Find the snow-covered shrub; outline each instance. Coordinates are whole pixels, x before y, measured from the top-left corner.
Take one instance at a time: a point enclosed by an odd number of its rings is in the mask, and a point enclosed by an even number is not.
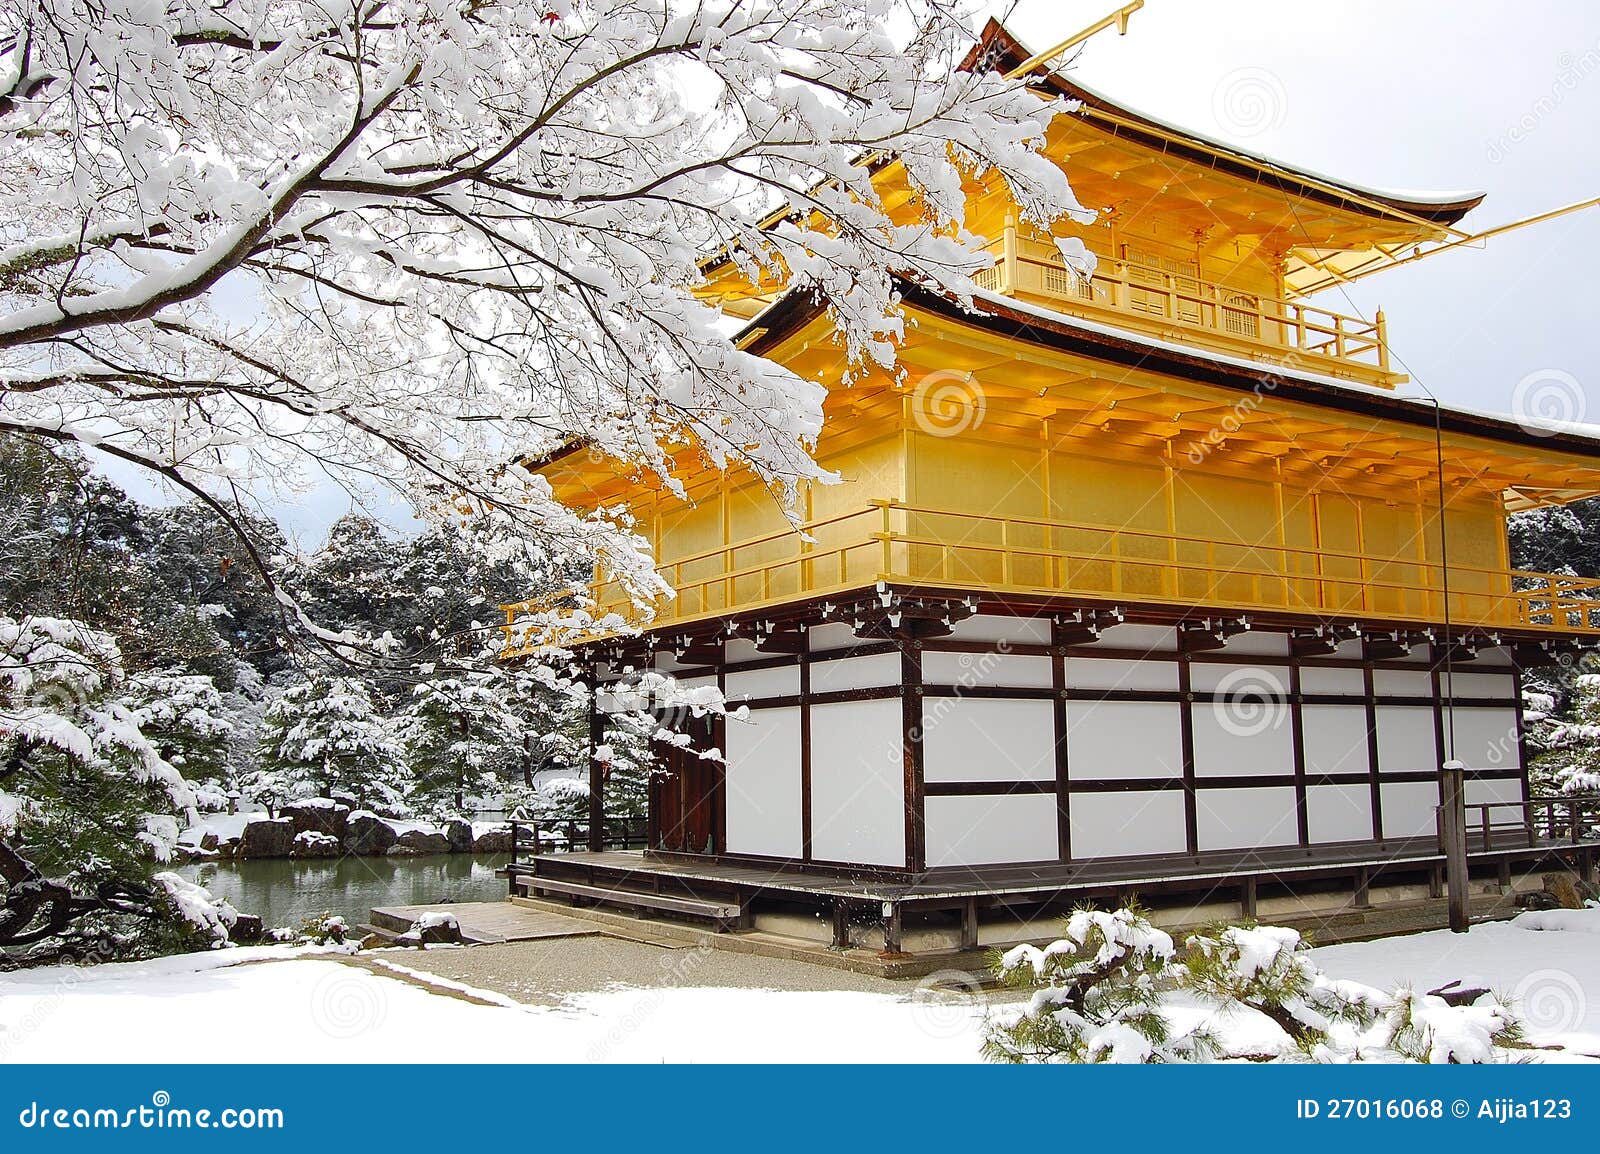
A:
[[[1494,994],[1483,994],[1472,1005],[1454,1006],[1437,995],[1417,993],[1404,987],[1394,993],[1383,1017],[1384,1048],[1404,1061],[1433,1064],[1485,1064],[1506,1061],[1505,1049],[1521,1043],[1522,1031],[1516,1016]]]
[[[1214,1042],[1204,1031],[1177,1031],[1162,1005],[1163,989],[1169,984],[1175,949],[1171,936],[1153,926],[1139,908],[1125,908],[1110,913],[1082,908],[1065,919],[1062,938],[1041,949],[1027,944],[1016,947],[996,959],[995,969],[1006,986],[1033,990],[1033,996],[1019,1014],[993,1024],[985,1043],[986,1056],[1008,1062],[1046,1061],[1087,1063],[1192,1061],[1206,1056]]]
[[[311,942],[319,945],[330,944],[344,944],[349,931],[349,925],[343,917],[326,912],[308,917],[303,920],[297,932],[284,930],[274,931],[275,934],[283,933],[289,936],[276,940],[297,940],[301,942]]]
[[[993,1059],[1014,1062],[1161,1062],[1233,1059],[1331,1062],[1376,1061],[1482,1063],[1510,1060],[1522,1038],[1518,1020],[1502,1001],[1485,993],[1469,1005],[1455,1005],[1439,994],[1417,994],[1406,988],[1390,993],[1357,983],[1331,979],[1310,960],[1302,935],[1289,928],[1256,925],[1224,926],[1188,937],[1185,962],[1177,963],[1172,938],[1152,925],[1142,911],[1133,908],[1107,912],[1079,910],[1066,920],[1063,937],[1045,947],[1018,946],[995,959],[995,969],[1006,985],[1034,992],[1023,1008],[991,1019],[984,1052]],[[1224,1039],[1249,1019],[1266,1019],[1281,1030],[1281,1042],[1263,1046],[1261,1031],[1251,1029],[1248,1052],[1228,1050]]]
[[[192,927],[196,933],[213,947],[226,945],[239,918],[238,911],[224,899],[215,898],[206,888],[191,882],[170,871],[156,873],[153,879],[161,888],[183,922]]]

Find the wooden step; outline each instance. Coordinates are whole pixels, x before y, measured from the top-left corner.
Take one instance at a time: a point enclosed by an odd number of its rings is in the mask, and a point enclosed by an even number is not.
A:
[[[535,876],[519,876],[516,884],[528,894],[551,893],[601,903],[641,909],[658,910],[712,920],[719,929],[738,922],[742,914],[742,907],[736,902],[720,902],[672,894],[664,894],[608,887]]]

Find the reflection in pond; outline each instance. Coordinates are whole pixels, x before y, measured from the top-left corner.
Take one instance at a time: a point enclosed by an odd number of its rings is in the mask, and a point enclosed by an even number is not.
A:
[[[495,877],[495,870],[506,865],[506,855],[451,854],[416,857],[348,857],[336,859],[266,859],[192,863],[178,868],[179,874],[206,887],[216,896],[226,899],[242,912],[259,915],[266,926],[297,926],[305,918],[327,912],[343,916],[353,926],[367,921],[370,909],[376,906],[500,900],[507,896],[507,881]]]

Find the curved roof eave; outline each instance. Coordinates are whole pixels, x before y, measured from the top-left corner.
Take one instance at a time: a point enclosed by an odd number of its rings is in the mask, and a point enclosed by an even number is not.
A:
[[[1245,360],[1194,346],[1182,345],[1076,317],[993,294],[977,293],[972,310],[948,297],[908,281],[899,280],[906,305],[1034,344],[1248,392],[1265,380],[1275,381],[1275,395],[1312,405],[1433,428],[1435,419],[1433,402],[1301,369]],[[1440,403],[1440,424],[1444,431],[1510,444],[1562,451],[1600,459],[1600,426],[1525,420]],[[735,339],[751,338],[748,348],[757,354],[824,313],[824,305],[807,294],[790,291],[777,299]]]
[[[1135,139],[1154,150],[1182,155],[1185,159],[1310,199],[1370,214],[1373,203],[1392,210],[1404,219],[1417,219],[1448,227],[1482,202],[1486,194],[1480,191],[1434,192],[1388,190],[1366,187],[1300,167],[1200,134],[1186,127],[1167,122],[1123,104],[1041,65],[1034,75],[1060,97],[1115,117],[1121,124],[1101,122],[1099,126],[1111,134]],[[971,67],[983,52],[994,52],[993,67],[1019,66],[1033,55],[1000,23],[992,17],[962,67]]]

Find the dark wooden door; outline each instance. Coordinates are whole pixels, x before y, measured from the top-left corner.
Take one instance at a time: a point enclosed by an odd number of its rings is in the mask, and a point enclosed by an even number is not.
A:
[[[671,852],[697,854],[722,852],[717,842],[720,810],[723,803],[723,777],[721,764],[698,757],[693,749],[657,743],[656,753],[660,770],[652,779],[651,804],[656,847]],[[708,747],[710,734],[694,734],[696,747]]]

